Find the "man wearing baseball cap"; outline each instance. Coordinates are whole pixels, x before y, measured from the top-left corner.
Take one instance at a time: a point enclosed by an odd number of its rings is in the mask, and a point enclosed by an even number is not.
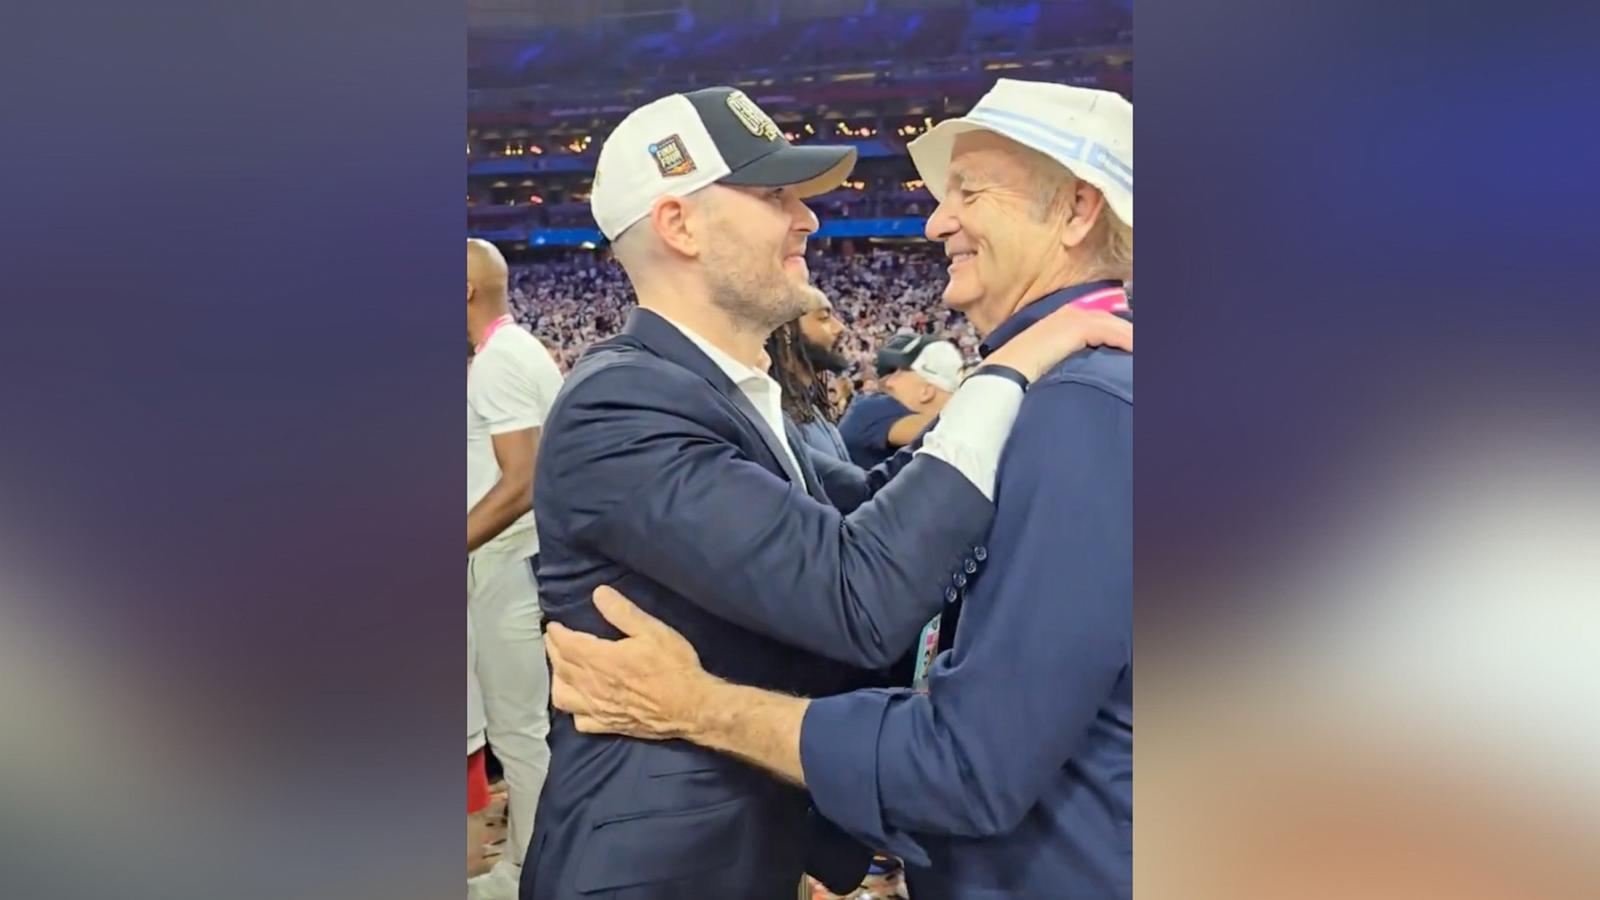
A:
[[[552,699],[585,729],[691,742],[744,759],[807,788],[819,812],[863,841],[903,857],[916,900],[992,900],[1003,897],[1124,898],[1131,897],[1132,779],[1132,355],[1103,348],[1073,356],[1030,384],[999,470],[994,525],[949,581],[943,615],[925,630],[916,690],[868,690],[810,699],[752,687],[697,662],[690,643],[613,591],[596,600],[629,639],[610,642],[551,628]],[[1031,325],[1082,305],[1117,304],[1132,265],[1132,107],[1115,93],[1003,79],[964,117],[943,122],[908,148],[926,184],[939,202],[925,229],[952,258],[946,304],[963,311],[984,336],[985,366],[1012,349]],[[964,385],[928,436],[940,432],[967,391]]]
[[[1106,314],[1067,310],[1040,323],[995,354],[961,386],[893,483],[846,515],[831,505],[797,433],[785,418],[763,345],[773,330],[816,305],[803,250],[818,221],[801,200],[837,186],[854,162],[851,147],[791,146],[765,112],[742,93],[725,86],[665,97],[635,110],[618,125],[600,151],[591,204],[640,300],[620,335],[591,347],[575,365],[544,426],[534,488],[542,607],[554,633],[618,636],[593,599],[604,585],[619,585],[710,672],[787,694],[822,697],[852,689],[908,651],[926,620],[944,605],[941,584],[960,572],[993,517],[993,478],[1026,384],[1077,349],[1110,341],[1131,349],[1131,326]],[[806,868],[840,891],[855,887],[866,868],[868,850],[810,812],[807,793],[730,757],[684,742],[653,743],[598,734],[564,714],[551,717],[551,765],[521,886],[522,900],[599,896],[648,898],[791,898]]]
[[[840,421],[840,431],[855,465],[870,469],[913,441],[934,419],[959,385],[963,362],[960,352],[953,343],[929,335],[899,334],[891,338],[877,353],[876,373],[883,392],[863,395],[853,402]]]

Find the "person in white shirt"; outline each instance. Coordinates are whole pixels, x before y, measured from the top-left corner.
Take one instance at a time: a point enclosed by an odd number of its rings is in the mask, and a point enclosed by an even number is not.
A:
[[[488,850],[494,831],[489,821],[489,806],[491,798],[484,768],[484,755],[486,722],[480,690],[475,672],[477,656],[474,633],[475,629],[469,609],[468,615],[467,764],[467,871],[469,878],[489,871],[494,861]]]
[[[523,858],[532,834],[537,803],[548,769],[548,678],[533,560],[539,548],[532,510],[532,483],[541,427],[563,380],[546,347],[512,320],[508,306],[508,269],[499,251],[489,242],[468,240],[467,328],[475,353],[468,371],[467,526],[469,610],[476,629],[477,675],[486,716],[488,744],[503,767],[509,794],[510,837],[507,855],[473,892],[484,898],[514,897]]]

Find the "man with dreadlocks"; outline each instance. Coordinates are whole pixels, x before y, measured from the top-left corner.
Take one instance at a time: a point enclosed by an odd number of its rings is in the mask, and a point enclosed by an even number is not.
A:
[[[849,452],[836,426],[837,413],[829,398],[828,383],[830,376],[842,373],[850,364],[841,351],[845,330],[844,325],[834,314],[831,301],[819,293],[815,297],[817,303],[807,312],[776,329],[767,341],[766,351],[772,362],[771,374],[780,387],[783,411],[797,426],[805,445],[819,453],[850,464]]]

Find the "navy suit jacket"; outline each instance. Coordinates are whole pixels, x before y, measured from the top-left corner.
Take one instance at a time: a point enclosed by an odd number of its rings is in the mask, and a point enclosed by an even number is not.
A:
[[[594,587],[610,584],[690,640],[707,671],[734,682],[808,696],[824,696],[858,688],[909,650],[926,620],[942,607],[944,587],[991,526],[994,505],[954,468],[933,456],[917,456],[870,500],[853,496],[849,515],[829,502],[792,425],[788,437],[801,462],[795,471],[771,431],[728,377],[672,324],[643,308],[632,313],[622,334],[589,349],[570,374],[544,425],[535,479],[541,603],[547,618],[577,630],[618,637],[591,604]],[[575,732],[570,715],[555,713],[549,737],[552,758],[521,887],[521,900],[600,896],[611,898],[792,898],[803,867],[841,891],[865,869],[866,852],[811,812],[807,794],[732,758],[679,741],[653,742]]]

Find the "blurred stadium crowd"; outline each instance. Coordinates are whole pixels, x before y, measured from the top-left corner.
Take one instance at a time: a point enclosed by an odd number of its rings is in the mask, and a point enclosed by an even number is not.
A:
[[[979,338],[962,316],[941,306],[940,299],[946,280],[946,259],[923,248],[919,250],[879,248],[861,252],[812,252],[809,261],[813,282],[828,295],[847,332],[841,349],[853,363],[848,375],[856,392],[873,388],[873,355],[886,339],[896,333],[936,334],[954,342],[968,358],[975,355]],[[565,372],[589,344],[617,333],[634,303],[633,291],[621,268],[605,254],[575,251],[515,266],[511,278],[511,302],[517,321],[542,339]]]

